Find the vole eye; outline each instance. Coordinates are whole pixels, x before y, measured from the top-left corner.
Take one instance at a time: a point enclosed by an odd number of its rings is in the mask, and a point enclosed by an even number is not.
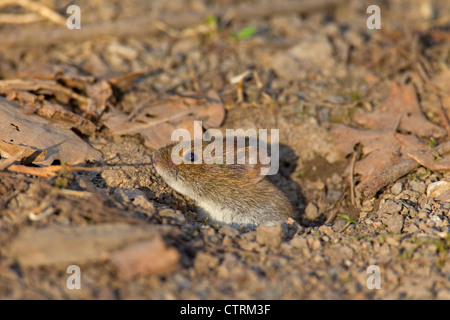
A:
[[[197,158],[194,152],[188,152],[187,154],[186,152],[185,159],[187,163],[193,163],[195,162]]]

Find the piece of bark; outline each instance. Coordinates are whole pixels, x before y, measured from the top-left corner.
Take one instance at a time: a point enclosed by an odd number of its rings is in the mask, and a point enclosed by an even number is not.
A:
[[[146,241],[133,244],[112,254],[109,259],[117,268],[121,277],[125,279],[129,279],[137,275],[166,274],[174,271],[178,267],[180,256],[179,252],[174,247],[166,248],[161,236],[155,236],[153,239]]]
[[[21,231],[18,235],[12,242],[9,248],[9,252],[19,263],[22,267],[30,267],[56,265],[60,265],[67,266],[71,264],[80,264],[97,261],[103,261],[107,259],[113,251],[121,248],[125,245],[135,242],[156,237],[162,228],[149,225],[134,225],[122,223],[108,223],[104,224],[100,224],[70,227],[63,227],[54,225],[44,228],[27,228]]]

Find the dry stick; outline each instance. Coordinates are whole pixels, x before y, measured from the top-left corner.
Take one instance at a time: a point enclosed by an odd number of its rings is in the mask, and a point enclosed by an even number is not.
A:
[[[354,207],[356,207],[354,185],[354,168],[356,160],[360,158],[361,157],[362,149],[360,144],[358,144],[355,148],[352,158],[350,168],[349,181],[350,179],[350,190],[351,202]]]
[[[85,110],[85,106],[88,102],[88,98],[76,93],[70,89],[58,84],[51,80],[34,80],[12,79],[6,80],[0,80],[0,89],[4,88],[23,89],[20,87],[25,87],[26,91],[48,90],[61,93],[69,97],[78,101],[82,104],[81,109]]]
[[[11,45],[16,46],[20,46],[45,45],[57,42],[74,41],[84,41],[92,39],[99,36],[112,35],[119,37],[128,37],[132,35],[147,35],[156,33],[160,30],[155,26],[155,21],[160,21],[173,28],[184,28],[194,25],[203,23],[207,17],[213,12],[214,16],[221,17],[227,16],[236,21],[269,16],[276,14],[283,14],[292,13],[303,14],[326,10],[336,7],[339,3],[343,3],[343,0],[308,0],[302,1],[290,0],[282,2],[268,2],[257,6],[244,4],[240,4],[227,9],[217,7],[204,13],[185,12],[182,14],[165,14],[157,17],[150,13],[142,16],[110,22],[104,22],[88,24],[82,24],[81,30],[70,30],[66,28],[23,28],[16,30],[9,30],[5,32],[0,32],[1,43],[3,47]]]
[[[437,96],[440,109],[440,114],[443,121],[444,126],[448,134],[449,132],[450,134],[450,122],[448,117],[446,113],[442,103],[442,99],[439,93],[438,92]]]
[[[47,177],[56,176],[58,172],[63,168],[59,165],[46,167],[34,167],[19,165],[11,165],[7,168],[9,172],[10,171],[18,173],[30,174],[43,177]],[[105,169],[101,167],[86,167],[70,166],[66,166],[67,170],[80,171],[101,171]]]
[[[363,184],[357,186],[356,191],[357,196],[364,199],[371,198],[381,189],[389,184],[394,182],[399,178],[405,175],[419,167],[421,165],[413,159],[407,159],[396,165],[386,170],[378,176]],[[438,153],[441,155],[446,155],[444,154],[450,153],[450,141],[446,141],[448,142],[443,143],[436,148]]]
[[[57,24],[64,26],[66,26],[66,22],[65,18],[60,15],[56,12],[47,7],[39,2],[27,0],[0,0],[0,7],[12,5],[17,5],[29,10],[33,11],[40,15]]]
[[[31,13],[27,14],[0,14],[0,24],[24,24],[42,21],[45,19],[41,16],[34,13]]]

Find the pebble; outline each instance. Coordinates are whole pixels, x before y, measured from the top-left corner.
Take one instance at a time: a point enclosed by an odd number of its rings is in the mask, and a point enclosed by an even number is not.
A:
[[[330,203],[335,203],[341,199],[343,193],[341,192],[343,191],[335,190],[329,190],[327,193],[327,201]]]
[[[433,215],[430,219],[430,221],[432,221],[435,225],[437,227],[441,227],[443,224],[443,222],[441,218],[437,215]]]
[[[276,226],[269,226],[261,225],[256,228],[256,241],[262,245],[264,245],[270,247],[279,247],[282,241],[282,238],[284,233],[281,224],[277,224]]]
[[[290,240],[290,245],[295,248],[300,249],[307,247],[307,242],[306,238],[296,235],[298,236],[294,236],[292,240]]]
[[[396,234],[401,233],[401,231],[403,227],[404,218],[403,217],[401,214],[396,214],[384,220],[384,221],[387,226],[389,231]]]
[[[315,250],[317,250],[321,248],[322,246],[321,242],[318,238],[314,237],[309,237],[307,240],[308,245],[310,249]]]
[[[318,209],[314,203],[310,202],[305,209],[305,214],[306,218],[312,221],[313,221],[317,220],[320,216],[319,210]]]
[[[348,223],[344,220],[340,220],[336,221],[333,225],[332,229],[334,230],[332,231],[338,232],[342,231],[347,224]]]
[[[426,208],[428,207],[424,207],[420,209],[418,214],[418,218],[422,220],[424,220],[428,219],[429,212],[431,212]]]
[[[401,211],[403,206],[401,202],[393,200],[387,200],[380,209],[380,213],[393,214],[397,213]]]
[[[161,217],[167,217],[171,218],[175,216],[176,212],[175,210],[171,209],[163,209],[158,212]]]
[[[149,201],[144,195],[137,195],[134,199],[132,203],[136,206],[139,206],[145,209],[154,209],[154,205],[153,202]]]
[[[397,195],[401,193],[403,189],[403,184],[400,182],[398,182],[394,184],[391,188],[391,192],[396,195]]]
[[[409,185],[413,191],[419,192],[420,194],[424,194],[426,190],[426,184],[422,182],[415,180],[413,180],[409,182]]]
[[[224,235],[226,236],[233,237],[237,237],[235,236],[239,235],[239,231],[234,228],[233,228],[229,226],[223,226],[219,229],[219,233]]]
[[[362,203],[362,211],[367,212],[371,212],[373,209],[373,201],[371,200],[364,200]]]
[[[436,181],[438,182],[434,182],[429,185],[426,192],[427,196],[427,197],[431,197],[433,198],[438,197],[446,192],[450,190],[450,182],[446,181]]]
[[[218,266],[219,262],[219,258],[210,254],[203,252],[198,252],[195,258],[194,264],[194,268],[197,273],[200,274],[206,274],[211,270]]]

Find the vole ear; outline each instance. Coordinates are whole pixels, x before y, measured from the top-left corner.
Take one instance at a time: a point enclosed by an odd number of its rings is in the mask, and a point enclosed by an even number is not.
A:
[[[259,160],[264,159],[268,159],[267,152],[261,148],[253,146],[249,146],[244,148],[245,154],[245,159],[247,159],[244,166],[251,178],[256,182],[261,180],[267,175],[270,165],[270,161],[268,164],[264,164]],[[239,150],[237,153],[239,158]]]

